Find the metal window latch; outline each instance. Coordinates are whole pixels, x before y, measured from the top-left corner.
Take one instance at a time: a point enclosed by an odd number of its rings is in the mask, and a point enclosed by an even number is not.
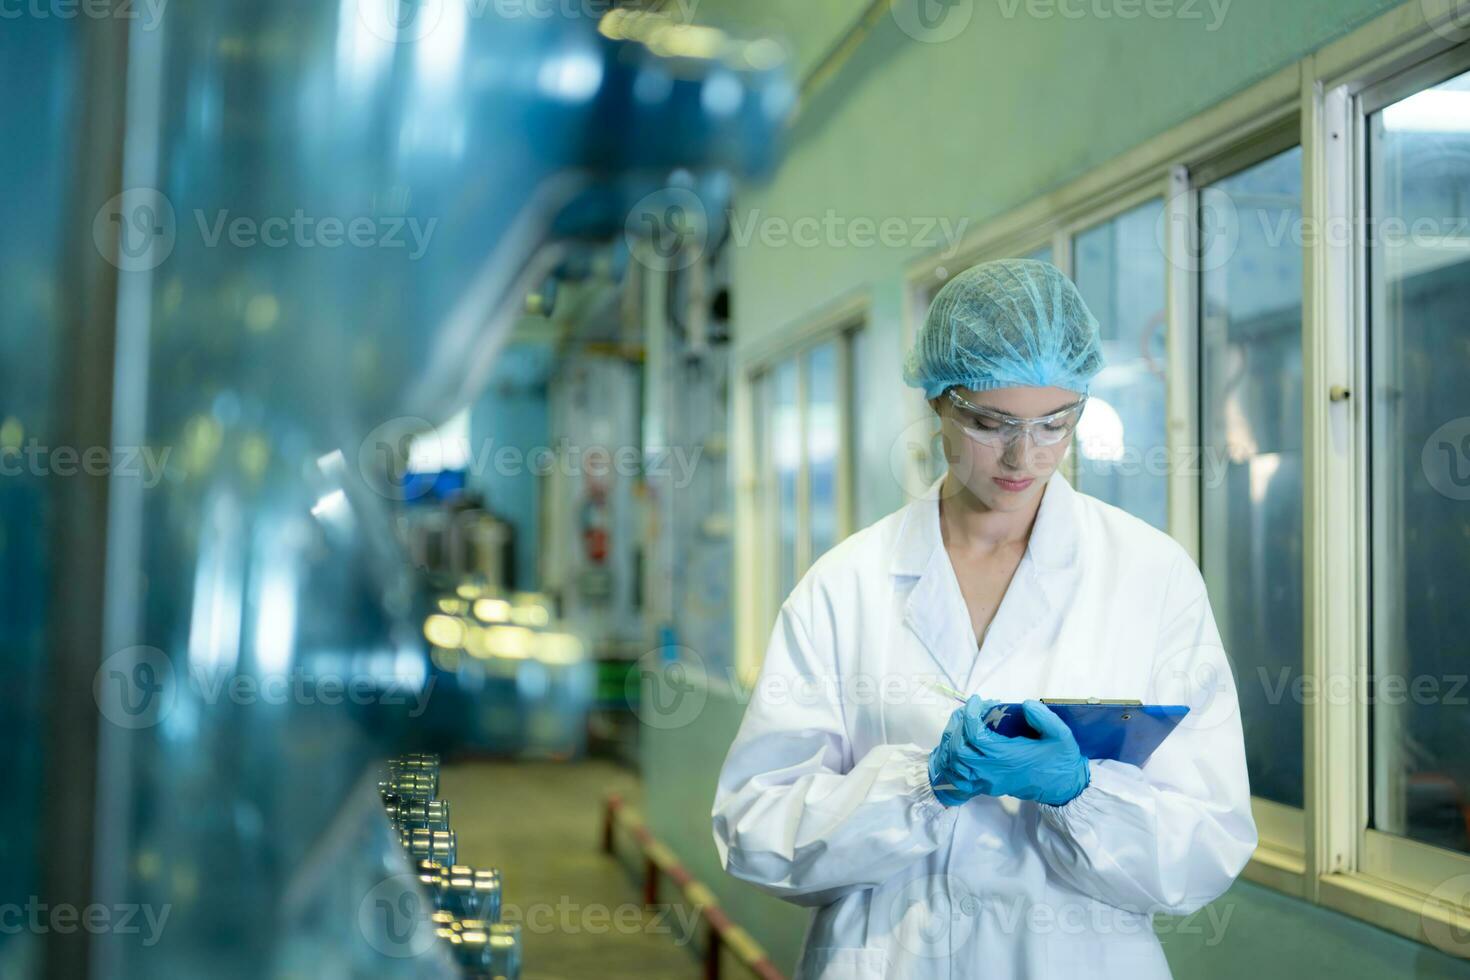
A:
[[[1349,399],[1351,395],[1351,391],[1347,386],[1340,385],[1332,385],[1329,389],[1329,399],[1333,402],[1341,402]]]

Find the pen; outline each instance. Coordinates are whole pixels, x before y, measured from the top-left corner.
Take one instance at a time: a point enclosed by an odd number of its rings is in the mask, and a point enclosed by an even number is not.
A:
[[[925,682],[930,689],[936,692],[960,703],[964,705],[967,701],[965,696],[955,689],[937,681]]]

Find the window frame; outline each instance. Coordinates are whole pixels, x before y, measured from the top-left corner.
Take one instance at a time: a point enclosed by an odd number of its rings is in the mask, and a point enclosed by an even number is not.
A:
[[[1393,9],[1190,119],[1059,188],[978,226],[951,256],[923,255],[908,266],[903,342],[908,346],[936,287],[952,271],[989,258],[1023,254],[1050,240],[1055,265],[1072,275],[1072,235],[1162,191],[1167,209],[1167,337],[1170,372],[1167,421],[1171,450],[1177,440],[1200,444],[1198,275],[1186,260],[1195,245],[1176,229],[1196,230],[1199,188],[1294,144],[1303,149],[1302,215],[1319,229],[1350,220],[1366,202],[1365,107],[1400,98],[1459,73],[1443,67],[1470,61],[1470,41],[1452,37],[1458,11],[1455,0],[1423,0]],[[1344,674],[1360,685],[1369,670],[1369,531],[1366,405],[1361,404],[1368,366],[1367,265],[1362,242],[1314,236],[1303,242],[1303,675],[1320,680]],[[1435,941],[1429,929],[1470,930],[1470,910],[1433,894],[1435,888],[1470,871],[1470,856],[1369,829],[1369,713],[1362,699],[1316,698],[1303,705],[1303,809],[1252,798],[1261,842],[1242,877],[1428,944]],[[1200,489],[1196,478],[1181,478],[1170,485],[1169,532],[1198,560]],[[1298,137],[1283,147],[1275,141],[1286,127]]]
[[[793,362],[797,375],[796,398],[802,442],[805,446],[810,351],[830,341],[836,345],[836,393],[839,420],[836,487],[837,537],[839,541],[855,531],[856,425],[853,408],[854,378],[853,339],[870,324],[870,300],[862,293],[777,332],[763,343],[736,345],[732,392],[732,413],[735,435],[737,533],[735,547],[736,606],[736,673],[748,691],[755,684],[769,634],[785,596],[779,596],[777,510],[772,504],[775,487],[767,424],[768,399],[759,397],[776,367]],[[797,518],[795,547],[796,581],[810,566],[810,493],[808,461],[802,452],[797,477]]]
[[[1182,226],[1190,231],[1191,239],[1183,243],[1189,256],[1198,255],[1199,210],[1201,194],[1208,187],[1300,146],[1301,118],[1293,114],[1270,125],[1258,127],[1229,149],[1189,167],[1177,167],[1174,178],[1179,189],[1179,202],[1189,210]],[[1305,871],[1306,825],[1305,810],[1252,795],[1252,809],[1258,832],[1257,866],[1247,877],[1299,895],[1303,890],[1300,877]],[[1201,308],[1200,271],[1173,265],[1170,277],[1184,280],[1175,293],[1187,308],[1177,311],[1192,347],[1182,359],[1188,362],[1181,370],[1180,383],[1192,389],[1189,395],[1181,398],[1181,408],[1191,413],[1194,446],[1203,446],[1205,405],[1200,396],[1204,378],[1203,320]],[[1194,542],[1191,556],[1199,565],[1204,553],[1203,489],[1199,479],[1185,474],[1183,481],[1193,493],[1193,507],[1171,511],[1171,534]],[[1305,794],[1307,748],[1303,743],[1303,789]],[[1303,463],[1310,451],[1304,444]],[[1300,668],[1306,673],[1305,655]],[[1303,185],[1303,210],[1307,191]]]
[[[1323,480],[1319,500],[1343,521],[1330,533],[1321,529],[1323,560],[1344,562],[1345,574],[1326,575],[1319,599],[1324,620],[1350,624],[1350,634],[1322,650],[1323,676],[1349,676],[1360,691],[1372,667],[1373,637],[1371,620],[1372,542],[1370,405],[1354,393],[1369,391],[1371,358],[1368,244],[1356,232],[1350,242],[1325,242],[1316,249],[1324,299],[1319,329],[1327,360],[1338,368],[1335,400],[1328,376],[1319,385],[1319,426],[1347,437],[1335,444],[1324,437],[1317,446],[1324,472],[1330,467],[1345,483]],[[1434,894],[1440,886],[1470,873],[1470,856],[1371,828],[1371,713],[1365,699],[1350,698],[1320,705],[1318,727],[1322,733],[1321,774],[1317,781],[1320,806],[1316,893],[1319,903],[1424,942],[1428,929],[1470,929],[1470,911]],[[1388,104],[1470,70],[1470,42],[1455,43],[1437,34],[1385,31],[1377,48],[1354,34],[1333,48],[1312,98],[1323,176],[1319,220],[1342,222],[1368,213],[1367,134],[1369,116]]]

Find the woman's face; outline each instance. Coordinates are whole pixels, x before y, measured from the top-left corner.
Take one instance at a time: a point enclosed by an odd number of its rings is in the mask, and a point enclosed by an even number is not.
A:
[[[1072,443],[1073,431],[1053,445],[1040,445],[1029,435],[990,445],[967,434],[964,427],[975,428],[973,418],[967,418],[946,394],[930,402],[942,421],[944,445],[950,473],[990,510],[1021,511],[1033,505]],[[1019,418],[1036,418],[1050,415],[1080,401],[1079,393],[1059,388],[1014,387],[980,391],[956,387],[955,392],[968,403]]]

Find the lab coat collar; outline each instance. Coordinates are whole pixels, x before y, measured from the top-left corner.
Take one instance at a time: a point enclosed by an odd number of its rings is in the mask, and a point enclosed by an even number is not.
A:
[[[1078,531],[1076,492],[1058,470],[1049,478],[1028,543],[1027,553],[1042,570],[1061,570],[1070,566],[1076,558]],[[923,576],[936,554],[946,560],[939,521],[939,500],[944,476],[940,476],[923,495],[908,505],[901,525],[896,550],[889,569],[897,576]]]
[[[942,479],[935,482],[924,496],[910,504],[903,520],[891,569],[895,577],[918,577],[905,603],[905,620],[954,686],[969,690],[1020,644],[1039,619],[1060,606],[1065,589],[1062,572],[1068,570],[1076,558],[1078,530],[1075,492],[1061,475],[1054,473],[1048,481],[1021,565],[978,650],[965,605],[951,561],[943,545],[939,522],[939,495]]]

